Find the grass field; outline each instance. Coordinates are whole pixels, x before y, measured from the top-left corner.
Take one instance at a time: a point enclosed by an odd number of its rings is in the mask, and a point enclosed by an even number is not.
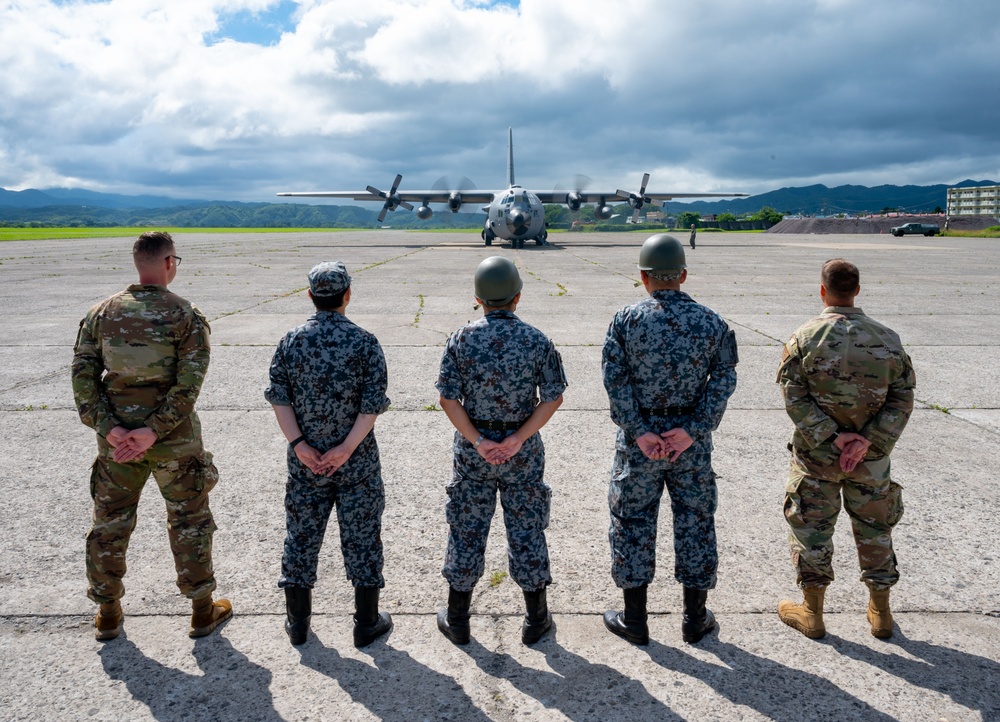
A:
[[[0,228],[0,242],[5,241],[120,237],[134,238],[146,230],[155,230],[166,231],[174,235],[189,233],[207,234],[216,233],[275,233],[298,232],[340,232],[353,229],[339,228],[201,228],[187,227],[181,228],[93,227],[74,227],[70,228]]]

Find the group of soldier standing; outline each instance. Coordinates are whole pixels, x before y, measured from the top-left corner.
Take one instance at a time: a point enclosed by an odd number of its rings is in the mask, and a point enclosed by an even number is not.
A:
[[[169,233],[147,232],[132,247],[139,282],[92,308],[81,322],[73,363],[73,390],[81,419],[98,433],[98,451],[90,481],[95,516],[87,541],[88,596],[100,606],[94,622],[97,640],[113,639],[121,632],[126,552],[142,487],[152,473],[166,502],[169,537],[181,592],[193,601],[190,636],[206,636],[233,614],[229,601],[213,598],[212,536],[215,528],[207,497],[219,478],[194,409],[209,361],[209,325],[197,308],[168,290],[181,260]],[[618,311],[609,325],[602,353],[602,371],[612,419],[618,427],[608,495],[612,578],[623,591],[624,608],[604,613],[605,628],[635,644],[648,644],[647,588],[654,578],[658,511],[666,489],[673,514],[675,578],[683,587],[682,639],[693,644],[716,627],[706,596],[716,583],[718,560],[714,519],[718,491],[711,461],[712,439],[738,381],[736,336],[721,317],[680,290],[688,275],[684,250],[677,238],[661,233],[644,241],[637,266],[647,297]],[[892,636],[889,590],[899,577],[890,533],[902,514],[901,488],[889,478],[889,455],[913,408],[914,372],[897,335],[853,305],[861,284],[856,266],[837,258],[822,266],[820,292],[825,308],[786,342],[777,376],[794,429],[784,509],[802,603],[780,602],[780,619],[813,639],[826,634],[822,615],[824,590],[832,581],[832,534],[842,501],[851,519],[864,583],[871,589],[867,614],[873,636]],[[455,330],[446,343],[436,384],[442,408],[455,428],[453,470],[444,511],[449,531],[442,572],[449,585],[448,604],[437,616],[438,629],[456,645],[470,642],[470,605],[474,588],[484,573],[487,538],[499,495],[506,529],[510,576],[525,594],[522,642],[533,645],[553,626],[545,591],[552,580],[546,536],[552,492],[544,480],[544,449],[539,431],[559,408],[568,381],[553,341],[516,316],[523,283],[512,261],[495,255],[478,265],[473,286],[484,316]],[[379,608],[383,561],[381,526],[385,495],[374,425],[388,407],[386,362],[377,338],[348,319],[352,277],[340,261],[320,263],[309,272],[308,294],[317,312],[282,338],[273,356],[265,395],[287,442],[286,529],[280,580],[286,599],[286,632],[294,646],[307,642],[319,555],[330,514],[336,511],[346,574],[355,589],[354,644],[364,647],[390,630],[393,620]]]

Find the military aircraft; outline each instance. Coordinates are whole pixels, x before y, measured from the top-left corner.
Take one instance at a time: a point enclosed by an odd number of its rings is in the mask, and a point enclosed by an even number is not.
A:
[[[669,193],[646,192],[650,174],[644,173],[639,191],[635,193],[619,189],[612,191],[590,191],[579,187],[573,190],[537,191],[525,190],[514,181],[512,129],[508,128],[507,174],[508,188],[504,190],[477,190],[463,183],[460,189],[437,188],[426,190],[399,191],[402,175],[397,174],[388,192],[369,185],[364,191],[335,191],[281,192],[277,196],[343,198],[359,201],[383,201],[383,207],[377,219],[382,223],[387,213],[400,207],[413,211],[413,203],[418,203],[417,216],[424,221],[433,215],[430,203],[444,203],[455,214],[466,204],[487,204],[482,207],[487,216],[481,235],[487,247],[496,239],[510,240],[513,248],[523,248],[526,240],[534,240],[537,245],[545,245],[547,237],[544,204],[564,204],[575,213],[585,204],[595,203],[594,214],[597,219],[606,220],[613,216],[612,202],[625,202],[633,209],[632,222],[636,222],[641,209],[647,205],[662,207],[662,201],[679,198],[747,196],[743,193]]]

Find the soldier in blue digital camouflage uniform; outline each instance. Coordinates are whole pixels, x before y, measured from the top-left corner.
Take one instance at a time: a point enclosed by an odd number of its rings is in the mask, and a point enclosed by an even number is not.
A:
[[[379,590],[384,586],[381,518],[384,507],[384,490],[378,449],[373,429],[377,416],[388,409],[386,363],[377,339],[344,316],[351,297],[350,278],[342,262],[324,262],[309,272],[309,295],[317,311],[302,325],[288,332],[279,343],[270,366],[270,383],[264,395],[273,406],[281,431],[289,442],[287,456],[288,472],[285,501],[287,531],[279,587],[285,588],[287,619],[285,627],[293,646],[306,642],[311,612],[311,591],[316,581],[318,557],[331,511],[336,507],[346,574],[355,588],[354,644],[362,648],[392,628],[390,615],[378,611]]]
[[[553,624],[547,606],[546,587],[552,582],[545,533],[549,519],[551,489],[543,480],[544,450],[539,431],[557,410],[567,385],[560,355],[546,336],[514,315],[523,285],[515,265],[507,258],[496,256],[482,261],[475,274],[475,296],[484,309],[484,317],[457,330],[447,341],[436,386],[440,393],[440,404],[455,427],[453,477],[447,489],[446,517],[450,528],[443,573],[449,584],[448,608],[438,613],[438,628],[452,642],[463,645],[470,641],[469,610],[473,589],[484,572],[484,553],[499,490],[507,536],[510,577],[522,588],[527,610],[522,629],[522,642],[529,645],[541,639]]]
[[[681,633],[686,642],[697,642],[716,625],[713,614],[705,606],[708,591],[716,586],[717,556],[714,517],[717,501],[716,479],[711,465],[712,433],[718,426],[736,385],[737,350],[735,336],[721,317],[679,289],[687,277],[685,254],[680,241],[663,233],[646,239],[639,254],[640,277],[649,297],[619,311],[610,324],[603,349],[603,379],[609,397],[611,418],[619,426],[609,492],[612,577],[624,596],[624,612],[609,611],[603,616],[606,628],[636,644],[649,643],[646,606],[647,586],[654,578],[658,510],[664,487],[670,496],[674,527],[675,577],[683,586],[684,613]]]

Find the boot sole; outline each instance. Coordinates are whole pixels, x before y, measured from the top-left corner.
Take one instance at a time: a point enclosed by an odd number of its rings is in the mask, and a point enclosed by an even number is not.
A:
[[[621,629],[609,623],[607,617],[603,617],[604,624],[607,630],[633,644],[640,646],[645,646],[649,644],[649,638],[648,633],[644,635],[638,636],[630,634],[625,629]]]
[[[798,631],[808,638],[813,639],[820,639],[825,637],[826,633],[825,629],[819,630],[810,629],[793,620],[788,619],[779,616],[782,622]]]
[[[207,636],[210,634],[222,624],[232,618],[233,614],[232,609],[228,609],[223,616],[208,625],[200,627],[192,627],[189,631],[189,638],[197,638]]]
[[[371,644],[392,630],[393,624],[390,618],[384,628],[378,631],[378,625],[374,629],[377,631],[359,635],[356,631],[354,635],[354,646],[357,648],[362,648]]]
[[[98,641],[109,641],[118,637],[121,633],[123,620],[123,615],[118,619],[117,626],[112,629],[100,629],[98,625],[98,619],[101,617],[99,613],[95,619],[95,639]]]

